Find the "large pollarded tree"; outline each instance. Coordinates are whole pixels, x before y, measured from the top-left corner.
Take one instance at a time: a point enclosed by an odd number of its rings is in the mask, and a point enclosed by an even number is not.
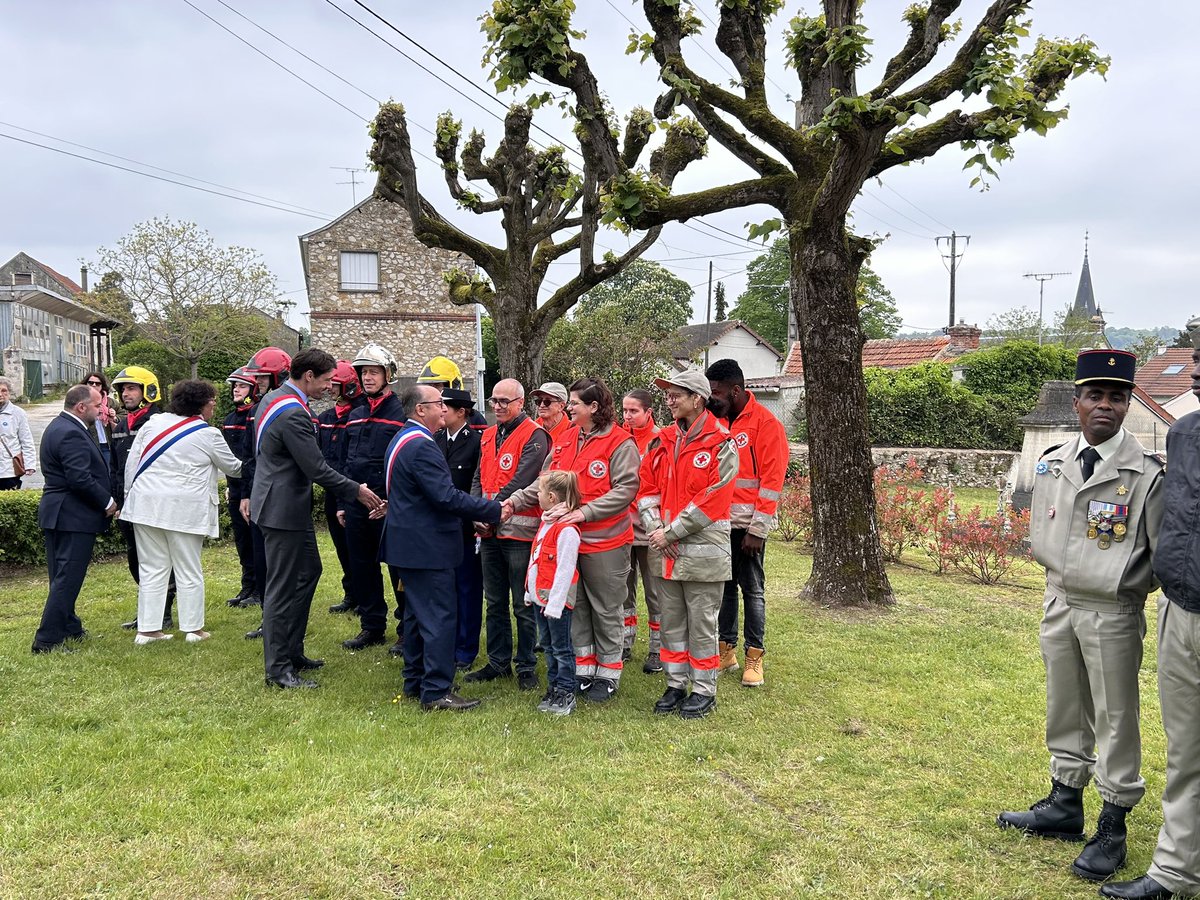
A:
[[[688,63],[682,43],[700,32],[702,23],[686,0],[641,0],[650,31],[631,40],[630,50],[652,59],[664,89],[653,109],[663,119],[681,105],[748,170],[747,178],[676,196],[621,154],[598,80],[587,58],[572,45],[584,36],[572,28],[573,0],[496,0],[484,22],[497,85],[522,84],[533,74],[572,91],[589,164],[603,180],[609,211],[639,230],[747,205],[773,206],[787,236],[791,267],[790,288],[805,365],[814,515],[814,565],[805,593],[817,602],[837,605],[890,603],[894,597],[883,565],[876,526],[861,349],[864,340],[854,291],[859,270],[873,243],[847,229],[847,214],[865,181],[901,164],[923,160],[956,143],[976,151],[967,161],[986,175],[1011,155],[1010,141],[1025,130],[1043,134],[1067,115],[1056,103],[1068,80],[1088,72],[1105,72],[1108,62],[1089,40],[1037,40],[1025,50],[1027,0],[995,0],[946,61],[935,66],[938,51],[961,34],[960,24],[951,20],[961,0],[918,1],[903,11],[908,37],[886,64],[877,83],[861,89],[858,74],[870,58],[863,0],[823,0],[821,15],[797,15],[784,30],[782,52],[799,79],[799,102],[780,109],[770,107],[765,88],[768,23],[783,7],[782,0],[714,0],[719,19],[714,44],[738,72],[733,88],[703,77]]]
[[[540,383],[543,354],[551,327],[591,289],[621,272],[655,243],[662,226],[651,226],[624,254],[598,254],[596,238],[602,224],[599,175],[593,165],[585,163],[581,174],[568,165],[561,145],[540,149],[530,141],[533,110],[523,103],[512,106],[505,117],[503,138],[491,156],[485,159],[485,137],[475,130],[460,149],[461,123],[447,113],[439,117],[434,146],[450,196],[463,208],[480,215],[499,214],[505,241],[499,247],[466,232],[441,215],[420,189],[403,105],[383,104],[372,126],[371,163],[378,173],[375,195],[403,205],[412,221],[417,238],[425,244],[466,254],[487,277],[455,271],[448,274],[451,301],[461,305],[480,303],[486,308],[494,324],[501,376],[516,378],[528,387]],[[704,155],[706,134],[692,119],[676,118],[667,127],[665,140],[649,157],[649,170],[656,182],[669,186],[680,171]],[[628,117],[619,151],[626,165],[636,165],[657,127],[649,112],[637,109]],[[577,253],[579,268],[539,306],[539,294],[552,262]],[[487,200],[471,184],[491,190]],[[581,142],[586,145],[590,135],[581,132]]]

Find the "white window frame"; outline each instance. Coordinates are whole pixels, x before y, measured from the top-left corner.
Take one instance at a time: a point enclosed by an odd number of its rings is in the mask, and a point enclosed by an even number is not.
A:
[[[349,292],[376,292],[380,291],[379,280],[379,254],[375,251],[339,251],[339,290]]]

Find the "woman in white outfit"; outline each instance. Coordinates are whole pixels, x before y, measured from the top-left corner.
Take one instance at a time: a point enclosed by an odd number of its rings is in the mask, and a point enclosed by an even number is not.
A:
[[[214,386],[202,381],[182,381],[172,387],[170,411],[150,418],[137,432],[126,469],[126,500],[119,517],[134,525],[139,558],[138,633],[134,644],[142,645],[174,637],[159,630],[163,618],[168,582],[173,570],[176,579],[179,625],[189,642],[206,640],[210,635],[204,631],[204,586],[200,556],[205,537],[219,536],[217,470],[228,476],[240,474],[241,462],[230,450],[219,430],[207,424],[215,409],[216,393]]]
[[[22,458],[26,475],[34,474],[37,458],[31,430],[25,413],[11,401],[11,383],[8,378],[0,377],[0,490],[20,490],[22,477],[16,474],[14,460],[18,455]]]

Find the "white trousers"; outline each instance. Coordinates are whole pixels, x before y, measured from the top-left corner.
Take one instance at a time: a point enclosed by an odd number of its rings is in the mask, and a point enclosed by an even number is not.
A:
[[[204,584],[201,566],[201,555],[204,535],[185,533],[134,523],[139,563],[138,630],[142,632],[157,632],[163,620],[170,574],[174,572],[177,591],[177,612],[179,629],[186,632],[203,630],[204,622]]]

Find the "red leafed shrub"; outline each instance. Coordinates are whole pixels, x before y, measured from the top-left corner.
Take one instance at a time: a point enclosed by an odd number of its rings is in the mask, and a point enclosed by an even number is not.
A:
[[[785,481],[777,511],[777,526],[775,534],[785,542],[799,541],[807,546],[811,546],[812,538],[812,506],[809,477],[796,472],[788,475]]]
[[[925,473],[911,457],[903,466],[879,466],[874,475],[878,527],[884,558],[892,562],[899,561],[905,549],[919,545],[924,537],[926,526],[926,491],[917,486]]]
[[[973,508],[953,526],[947,554],[948,560],[953,567],[981,584],[995,584],[1012,570],[1026,564],[1030,558],[1026,545],[1029,527],[1028,511],[997,513],[985,517],[978,508]]]
[[[937,487],[925,499],[923,512],[924,532],[922,547],[934,565],[936,574],[944,574],[951,565],[951,556],[954,546],[954,527],[956,523],[950,514],[953,507],[953,494],[947,488]]]

